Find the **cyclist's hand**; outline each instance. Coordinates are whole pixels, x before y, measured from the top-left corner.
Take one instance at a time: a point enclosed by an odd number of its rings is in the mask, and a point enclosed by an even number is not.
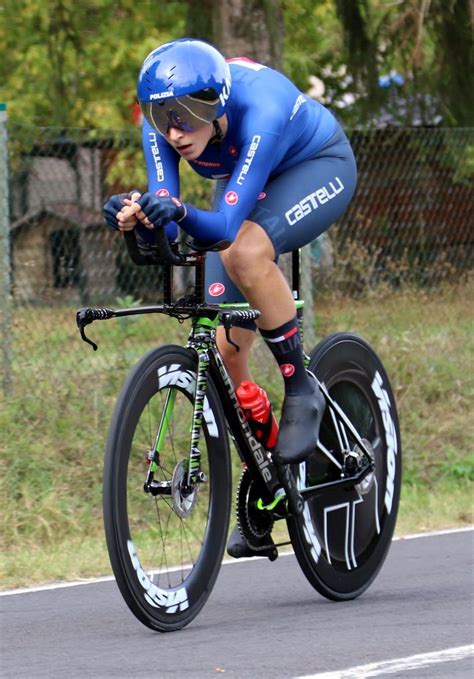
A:
[[[141,193],[137,191],[132,191],[127,198],[124,199],[124,205],[121,210],[117,214],[117,219],[120,231],[133,230],[137,224],[137,220],[141,220],[146,217],[140,210],[136,208],[137,202],[141,195]]]
[[[112,230],[131,230],[136,227],[137,219],[134,210],[131,214],[121,215],[125,206],[130,205],[140,197],[140,192],[134,190],[127,193],[118,194],[111,196],[103,206],[103,211],[106,223]]]
[[[158,197],[152,193],[147,192],[142,195],[136,204],[140,206],[142,212],[146,218],[141,220],[145,226],[150,228],[157,227],[162,227],[172,221],[178,222],[186,216],[186,209],[183,203],[179,200],[173,197]]]

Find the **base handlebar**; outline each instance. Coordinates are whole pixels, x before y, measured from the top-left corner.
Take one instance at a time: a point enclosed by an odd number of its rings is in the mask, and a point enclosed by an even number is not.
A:
[[[130,257],[135,264],[139,266],[154,265],[171,265],[178,266],[186,263],[186,255],[173,249],[168,239],[164,228],[155,228],[153,231],[155,239],[155,244],[139,244],[136,237],[135,231],[123,231],[126,246]]]

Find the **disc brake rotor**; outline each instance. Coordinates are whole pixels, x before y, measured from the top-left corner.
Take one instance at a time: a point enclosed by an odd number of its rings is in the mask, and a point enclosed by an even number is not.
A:
[[[182,518],[187,518],[191,513],[196,503],[198,492],[198,486],[195,484],[191,492],[187,492],[187,462],[183,460],[176,465],[173,473],[171,487],[171,495],[174,511]]]

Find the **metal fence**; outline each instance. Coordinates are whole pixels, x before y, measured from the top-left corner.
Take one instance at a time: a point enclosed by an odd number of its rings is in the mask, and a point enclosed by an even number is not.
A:
[[[346,291],[353,293],[366,286],[373,287],[382,282],[397,286],[407,282],[425,286],[436,285],[445,280],[456,280],[473,267],[474,217],[474,129],[401,128],[356,132],[352,132],[351,139],[358,162],[359,176],[357,193],[347,212],[335,229],[330,231],[337,252],[334,258],[333,280],[329,279],[329,284],[342,284]]]
[[[42,358],[32,358],[45,336],[59,354],[53,359],[57,365],[75,365],[73,310],[82,305],[159,301],[160,295],[160,270],[135,267],[128,259],[120,238],[104,227],[101,207],[107,195],[147,184],[138,129],[125,133],[76,130],[39,129],[9,124],[8,135],[4,118],[0,122],[1,241],[2,245],[2,337],[5,389],[11,382],[12,370],[52,358],[46,346]],[[353,131],[350,136],[358,162],[359,176],[357,193],[344,217],[316,242],[306,248],[306,272],[315,288],[337,288],[347,294],[359,294],[380,284],[398,286],[405,284],[433,285],[465,275],[473,266],[474,180],[474,129],[412,129]],[[184,172],[184,196],[202,207],[211,201],[211,183]],[[188,282],[181,274],[176,287],[184,289]],[[64,341],[51,340],[53,326]],[[61,317],[68,327],[57,325],[54,319]],[[130,327],[122,338],[135,335]]]

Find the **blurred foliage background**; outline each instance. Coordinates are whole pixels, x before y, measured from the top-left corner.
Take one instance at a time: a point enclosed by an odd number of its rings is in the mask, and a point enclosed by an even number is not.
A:
[[[474,117],[473,56],[474,4],[471,0],[229,0],[222,4],[209,0],[172,1],[168,0],[4,0],[0,4],[0,40],[3,47],[0,63],[0,100],[7,103],[10,124],[21,127],[11,134],[10,161],[12,165],[41,138],[40,128],[48,127],[47,138],[70,136],[70,128],[87,129],[89,137],[113,130],[116,135],[140,126],[135,90],[137,74],[145,56],[160,43],[187,35],[214,42],[226,56],[247,56],[283,70],[300,88],[329,107],[347,128],[368,128],[392,126],[471,126]],[[118,153],[106,179],[110,188],[147,184],[142,154],[139,144]],[[212,185],[183,167],[183,195],[202,207],[208,204]],[[468,160],[473,152],[466,150]]]
[[[129,126],[133,120],[136,76],[144,57],[160,43],[186,35],[210,40],[228,56],[245,55],[284,70],[304,92],[312,88],[313,94],[336,110],[345,124],[373,124],[381,110],[391,106],[400,123],[411,125],[414,121],[431,124],[435,120],[449,126],[472,125],[474,105],[472,37],[474,5],[471,0],[230,0],[222,4],[209,0],[175,2],[167,0],[4,0],[0,5],[0,40],[3,47],[0,68],[0,101],[8,102],[10,119],[30,125],[119,129]]]

